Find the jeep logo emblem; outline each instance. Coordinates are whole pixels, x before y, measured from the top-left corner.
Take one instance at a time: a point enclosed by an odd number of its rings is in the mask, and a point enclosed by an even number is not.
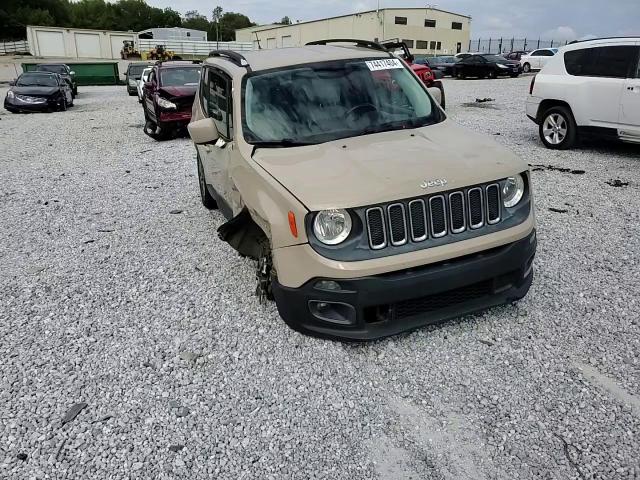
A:
[[[447,180],[445,179],[436,179],[432,180],[427,180],[420,184],[420,187],[424,189],[436,187],[443,187],[447,185]]]

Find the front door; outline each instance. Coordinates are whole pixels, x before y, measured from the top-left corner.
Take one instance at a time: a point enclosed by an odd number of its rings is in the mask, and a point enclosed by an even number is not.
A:
[[[220,136],[219,140],[213,144],[196,146],[202,162],[210,192],[216,200],[221,211],[228,219],[238,212],[233,212],[234,198],[234,189],[231,182],[228,170],[232,152],[235,147],[233,139],[232,84],[231,78],[224,71],[211,67],[206,67],[203,73],[201,86],[203,107],[204,114],[214,120]]]
[[[620,106],[620,135],[634,141],[640,142],[640,57],[640,41],[636,50],[637,64],[632,68],[631,73],[626,81],[622,91]]]
[[[149,118],[156,122],[155,108],[153,96],[157,87],[157,72],[154,68],[149,77],[150,88],[143,87],[143,92],[144,104],[145,110]]]

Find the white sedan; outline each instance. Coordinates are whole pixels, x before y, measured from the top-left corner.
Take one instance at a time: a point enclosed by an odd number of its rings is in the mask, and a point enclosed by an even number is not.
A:
[[[544,48],[540,49],[534,50],[527,55],[522,55],[520,59],[520,63],[522,66],[522,70],[524,73],[528,73],[533,70],[541,70],[545,66],[549,59],[557,53],[558,49],[556,48]]]

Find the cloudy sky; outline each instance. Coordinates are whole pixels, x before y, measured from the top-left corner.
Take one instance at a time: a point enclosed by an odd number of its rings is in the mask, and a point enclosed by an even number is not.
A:
[[[598,0],[430,0],[426,2],[411,0],[380,0],[381,7],[423,7],[428,2],[438,8],[472,16],[472,38],[493,36],[540,37],[545,39],[568,40],[590,36],[640,35],[640,0],[611,0],[603,2]],[[209,17],[214,6],[219,4],[226,11],[235,11],[245,14],[255,22],[262,24],[278,20],[287,14],[292,20],[310,20],[377,8],[375,0],[219,0],[146,0],[152,5],[162,7],[169,6],[181,13],[195,9]]]

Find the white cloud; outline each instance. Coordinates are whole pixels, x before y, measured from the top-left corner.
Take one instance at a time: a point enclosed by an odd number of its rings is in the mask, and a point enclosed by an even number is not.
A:
[[[568,26],[559,26],[555,28],[547,31],[542,34],[540,38],[557,40],[559,41],[576,40],[578,36],[576,32],[572,27]]]

